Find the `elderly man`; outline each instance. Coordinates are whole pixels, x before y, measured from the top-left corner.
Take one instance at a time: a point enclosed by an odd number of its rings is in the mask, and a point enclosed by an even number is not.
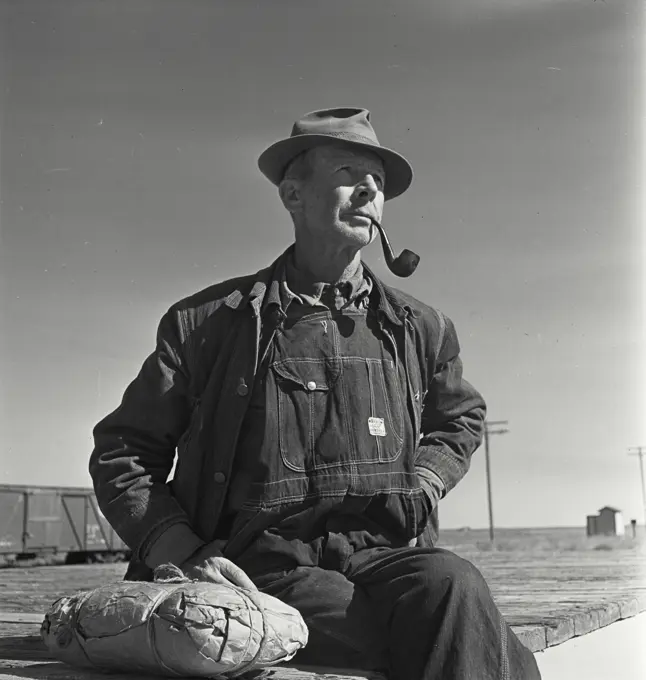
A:
[[[403,193],[412,181],[412,169],[402,156],[378,144],[367,110],[345,108],[311,112],[295,123],[290,137],[273,144],[259,158],[260,169],[276,186],[294,225],[295,242],[273,264],[258,273],[218,283],[172,306],[160,321],[156,348],[126,391],[120,407],[97,425],[90,467],[100,508],[134,554],[126,579],[151,579],[154,567],[172,561],[191,577],[262,589],[299,609],[310,629],[310,642],[297,658],[303,663],[384,670],[392,680],[539,678],[535,662],[501,617],[479,572],[467,561],[436,547],[438,501],[461,480],[482,437],[486,407],[479,393],[464,379],[455,328],[445,315],[379,280],[361,260],[361,250],[374,239],[385,201]],[[175,478],[167,481],[177,452]]]

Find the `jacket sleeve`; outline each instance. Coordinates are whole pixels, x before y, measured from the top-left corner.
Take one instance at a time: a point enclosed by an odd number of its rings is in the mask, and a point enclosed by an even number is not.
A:
[[[147,558],[154,546],[154,562],[171,561],[179,564],[203,543],[190,527],[187,515],[172,495],[166,482],[172,469],[177,444],[188,425],[190,414],[188,391],[188,377],[182,365],[180,347],[179,320],[174,312],[168,311],[159,324],[155,350],[145,361],[138,375],[126,389],[120,406],[96,425],[93,431],[95,447],[90,457],[89,469],[100,509],[116,532],[133,552],[133,557],[154,567]]]
[[[422,409],[420,441],[416,455],[416,465],[420,478],[433,502],[444,496],[459,482],[469,469],[471,456],[481,443],[483,435],[486,410],[485,402],[477,390],[464,379],[459,344],[455,328],[450,319],[441,315],[445,328],[439,347],[432,348],[430,353],[434,358],[433,366]],[[435,490],[435,494],[428,492]]]

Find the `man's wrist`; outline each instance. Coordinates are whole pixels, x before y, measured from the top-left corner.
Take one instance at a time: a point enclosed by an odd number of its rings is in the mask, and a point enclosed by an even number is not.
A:
[[[159,536],[149,549],[144,559],[145,563],[152,570],[161,564],[171,563],[179,567],[204,546],[205,542],[199,538],[187,523],[181,522],[171,526]]]
[[[438,505],[439,501],[445,494],[445,485],[439,476],[435,473],[427,468],[420,466],[416,466],[416,471],[419,479],[420,485],[428,498],[433,510]]]

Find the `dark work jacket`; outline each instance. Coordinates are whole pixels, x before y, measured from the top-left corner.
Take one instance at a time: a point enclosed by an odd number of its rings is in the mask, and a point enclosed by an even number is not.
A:
[[[152,543],[174,523],[186,522],[203,541],[209,542],[217,535],[231,474],[240,428],[246,412],[259,362],[259,350],[270,338],[279,319],[273,308],[263,305],[270,286],[279,285],[274,275],[287,253],[258,273],[218,283],[173,305],[160,320],[155,349],[126,390],[120,406],[96,425],[89,467],[99,507],[133,555],[127,578],[150,578],[152,572],[142,563]],[[441,478],[447,493],[456,485],[469,469],[471,455],[482,441],[486,405],[478,392],[463,378],[458,339],[451,319],[407,294],[382,283],[364,263],[364,271],[372,280],[379,301],[378,314],[390,328],[408,372],[408,403],[418,435],[416,465],[428,468]],[[437,540],[438,518],[436,507],[425,532],[418,538],[418,545],[431,545]],[[168,480],[177,451],[174,479]]]

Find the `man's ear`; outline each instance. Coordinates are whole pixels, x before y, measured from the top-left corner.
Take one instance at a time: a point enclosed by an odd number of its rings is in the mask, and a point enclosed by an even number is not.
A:
[[[302,198],[300,182],[295,179],[284,179],[279,186],[279,195],[285,208],[291,213],[298,211],[302,205]]]

